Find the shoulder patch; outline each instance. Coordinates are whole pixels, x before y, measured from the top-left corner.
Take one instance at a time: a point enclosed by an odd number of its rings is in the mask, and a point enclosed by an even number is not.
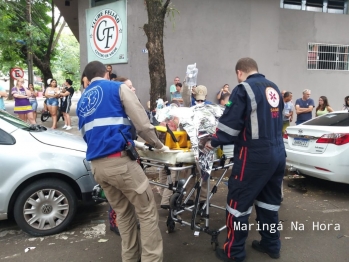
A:
[[[89,89],[84,92],[80,99],[79,104],[80,105],[77,109],[78,116],[82,117],[86,117],[94,113],[103,100],[103,90],[101,86],[96,86],[94,87]]]
[[[273,107],[278,107],[280,100],[279,94],[278,93],[275,89],[271,87],[267,87],[265,91],[266,97],[269,104]]]

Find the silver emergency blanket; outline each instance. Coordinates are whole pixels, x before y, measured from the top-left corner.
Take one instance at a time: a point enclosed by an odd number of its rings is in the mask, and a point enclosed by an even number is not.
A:
[[[186,107],[179,107],[172,105],[163,109],[157,110],[155,117],[159,122],[165,122],[175,118],[175,117],[179,119],[179,127],[185,130],[190,138],[190,140],[194,154],[195,161],[198,169],[202,177],[206,180],[208,179],[212,170],[213,161],[217,152],[205,149],[205,144],[211,137],[215,133],[219,118],[222,114],[224,110],[224,107],[217,105],[212,105],[198,104],[190,108]]]

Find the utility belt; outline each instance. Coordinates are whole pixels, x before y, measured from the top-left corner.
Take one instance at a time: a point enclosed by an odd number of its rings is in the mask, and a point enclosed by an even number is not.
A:
[[[126,145],[125,150],[110,154],[111,155],[105,156],[108,158],[113,158],[129,156],[131,160],[138,161],[139,161],[139,156],[136,150],[132,145],[133,144],[128,144],[130,145]]]
[[[118,152],[111,154],[106,157],[110,158],[123,157],[127,156],[127,155],[126,151],[121,151],[119,152]]]
[[[124,139],[126,143],[125,148],[125,150],[111,154],[106,157],[110,158],[119,157],[129,156],[131,160],[138,161],[139,163],[140,159],[140,158],[135,148],[131,142],[127,140],[127,139],[124,134],[123,134],[120,129],[120,133]]]

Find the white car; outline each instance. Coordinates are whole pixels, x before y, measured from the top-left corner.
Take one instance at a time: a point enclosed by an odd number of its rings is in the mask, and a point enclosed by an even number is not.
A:
[[[287,154],[286,167],[291,171],[298,171],[302,174],[331,181],[349,184],[349,111],[338,111],[319,117],[310,120],[300,125],[288,127],[284,136],[284,142]]]

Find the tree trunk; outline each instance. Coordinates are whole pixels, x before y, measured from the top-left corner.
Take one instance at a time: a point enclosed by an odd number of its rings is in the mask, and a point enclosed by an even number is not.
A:
[[[48,85],[47,80],[50,79],[54,78],[53,77],[51,70],[49,65],[45,64],[43,66],[39,68],[40,67],[38,67],[43,75],[43,79],[44,87],[45,89]]]
[[[156,106],[156,101],[158,97],[159,97],[167,101],[166,94],[166,74],[164,53],[163,42],[163,33],[164,23],[165,17],[170,0],[166,0],[165,4],[163,5],[161,0],[145,0],[145,2],[148,14],[148,24],[145,24],[143,28],[147,36],[148,42],[146,43],[146,47],[148,50],[148,63],[151,87],[150,88],[150,109],[153,110]]]
[[[9,80],[9,94],[7,100],[12,100],[14,99],[11,91],[14,86],[14,79],[12,79],[11,74],[12,67],[9,71],[9,77],[10,75],[8,82]]]
[[[53,78],[52,73],[50,66],[50,54],[44,56],[44,59],[41,59],[35,55],[35,52],[33,55],[33,63],[41,72],[43,74],[44,84],[45,88],[47,85],[47,81],[49,78]],[[24,55],[27,56],[28,51],[26,46],[23,46],[21,50]]]

